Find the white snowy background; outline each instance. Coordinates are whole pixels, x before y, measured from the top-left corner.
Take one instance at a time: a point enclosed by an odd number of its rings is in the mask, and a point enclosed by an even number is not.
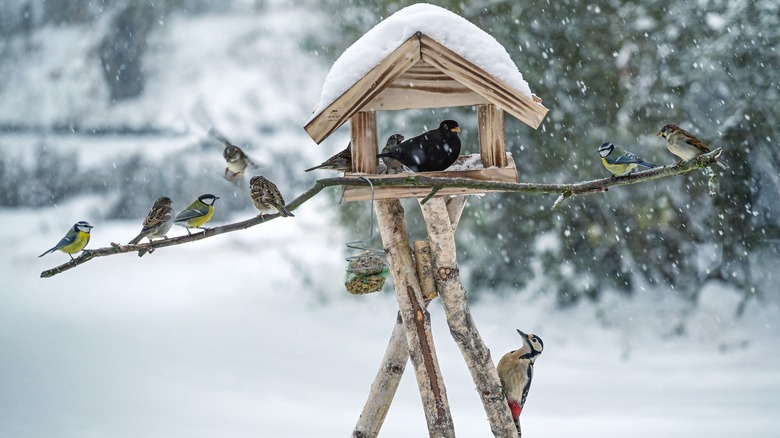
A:
[[[75,221],[85,219],[95,224],[90,249],[133,238],[143,219],[100,221],[106,202],[98,196],[84,196],[53,207],[0,209],[0,393],[0,437],[76,437],[347,436],[355,424],[389,338],[398,306],[388,286],[381,294],[351,296],[343,290],[344,242],[365,236],[337,226],[334,196],[319,196],[294,212],[297,216],[192,244],[162,249],[141,259],[131,254],[100,258],[50,279],[39,279],[40,272],[68,260],[62,252],[39,258]],[[610,294],[598,304],[585,303],[561,310],[541,280],[522,290],[481,298],[471,310],[494,359],[519,345],[515,329],[537,333],[546,342],[522,419],[525,437],[672,437],[774,437],[780,433],[780,313],[776,301],[751,302],[741,317],[733,315],[740,296],[716,283],[705,287],[696,308],[662,289],[649,287],[630,300]],[[269,2],[262,14],[238,11],[223,15],[169,17],[150,50],[148,90],[140,100],[114,105],[106,103],[97,64],[77,61],[95,37],[87,27],[51,29],[55,36],[40,37],[41,51],[25,77],[10,76],[0,94],[0,119],[37,126],[74,119],[85,125],[120,122],[129,126],[155,125],[172,133],[163,139],[60,135],[56,146],[87,165],[110,166],[115,156],[137,151],[152,160],[167,160],[204,135],[190,114],[200,101],[223,131],[251,138],[259,124],[279,127],[249,151],[262,158],[264,149],[282,148],[300,157],[300,170],[342,149],[347,134],[343,130],[322,146],[314,145],[302,128],[317,100],[329,66],[298,46],[297,35],[320,18],[281,2]],[[447,329],[439,301],[430,305],[437,350],[458,435],[489,436],[489,427],[466,366]],[[383,427],[381,436],[427,436],[424,418],[410,364]],[[3,155],[31,161],[38,133],[0,133]],[[245,210],[215,214],[216,225],[254,216],[248,201]],[[220,150],[215,148],[213,169],[219,170]],[[480,198],[473,198],[467,208],[479,208]],[[675,330],[686,320],[684,336]],[[272,175],[284,185],[285,174]]]

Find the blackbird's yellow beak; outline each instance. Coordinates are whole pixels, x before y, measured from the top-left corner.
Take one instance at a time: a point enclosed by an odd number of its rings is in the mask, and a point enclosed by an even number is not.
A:
[[[461,131],[459,127],[455,127],[450,129],[451,132],[459,133]]]

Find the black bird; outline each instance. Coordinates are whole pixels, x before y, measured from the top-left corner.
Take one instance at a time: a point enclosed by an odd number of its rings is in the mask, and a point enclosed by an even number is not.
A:
[[[452,165],[459,156],[461,148],[460,140],[457,134],[460,130],[456,121],[452,120],[445,120],[435,129],[404,141],[394,148],[385,153],[377,154],[378,158],[390,157],[399,161],[414,172],[437,171],[444,170]]]

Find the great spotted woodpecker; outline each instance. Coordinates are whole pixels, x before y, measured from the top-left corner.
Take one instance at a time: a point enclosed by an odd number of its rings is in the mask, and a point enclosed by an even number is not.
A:
[[[518,433],[520,433],[520,427],[519,418],[528,395],[534,371],[534,362],[543,350],[543,340],[534,334],[527,334],[517,329],[522,338],[522,346],[518,349],[505,354],[498,363],[497,368],[504,395],[506,396]]]

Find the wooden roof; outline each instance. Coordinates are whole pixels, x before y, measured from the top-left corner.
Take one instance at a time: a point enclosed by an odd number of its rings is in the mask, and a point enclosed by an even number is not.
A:
[[[320,143],[355,114],[361,111],[376,111],[474,105],[492,103],[532,127],[537,128],[548,111],[541,103],[521,93],[473,63],[421,32],[417,32],[402,44],[333,102],[325,108],[305,126],[305,130],[316,143]]]

